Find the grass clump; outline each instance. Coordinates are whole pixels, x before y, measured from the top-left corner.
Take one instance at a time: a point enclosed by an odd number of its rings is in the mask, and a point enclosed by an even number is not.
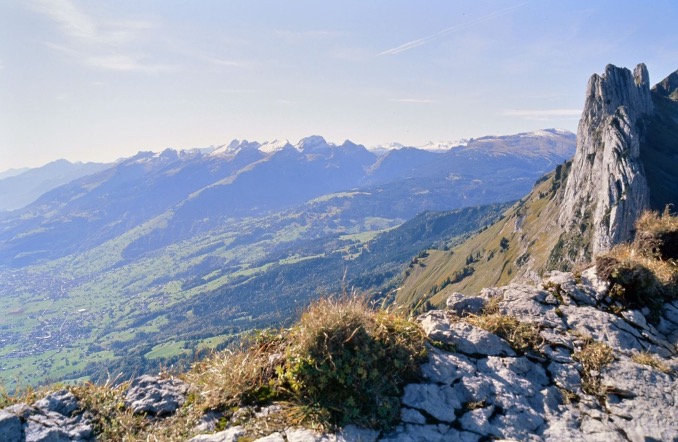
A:
[[[474,316],[468,316],[465,320],[469,323],[480,328],[497,335],[507,341],[514,350],[521,354],[527,353],[531,351],[539,352],[539,348],[543,341],[539,333],[539,328],[534,324],[522,322],[515,317],[498,313],[493,313]]]
[[[633,354],[632,357],[633,362],[644,365],[652,367],[662,372],[667,374],[671,374],[672,372],[671,368],[657,357],[657,356],[649,352],[646,351]]]
[[[674,260],[678,259],[678,217],[670,215],[668,205],[663,214],[649,211],[642,214],[636,222],[636,235],[635,242],[638,248],[653,256],[658,259],[665,260]]]
[[[339,300],[321,300],[310,306],[296,325],[285,331],[260,334],[238,350],[217,355],[196,365],[186,377],[195,387],[201,408],[218,410],[250,404],[263,404],[273,401],[285,403],[285,412],[290,423],[327,428],[352,423],[375,428],[387,428],[395,423],[398,416],[403,385],[417,376],[420,359],[425,355],[424,334],[418,325],[398,314],[372,309],[365,301],[358,298],[348,298]]]
[[[661,216],[654,212],[645,212],[639,219],[636,225],[637,232],[635,241],[631,244],[623,244],[616,246],[607,253],[596,257],[596,269],[598,276],[610,282],[609,294],[626,308],[639,309],[647,307],[650,311],[649,320],[657,323],[663,303],[678,298],[678,264],[675,259],[678,248],[678,218],[666,212]]]
[[[370,309],[364,301],[355,298],[342,301],[323,300],[315,304],[303,314],[297,326],[291,329],[284,363],[277,368],[278,387],[305,410],[302,416],[313,417],[314,413],[320,412],[320,423],[339,425],[354,423],[377,428],[387,427],[394,423],[399,412],[402,387],[406,381],[414,378],[418,371],[419,361],[425,354],[424,335],[418,325],[397,314]]]
[[[283,352],[287,343],[287,337],[284,331],[278,332],[269,330],[259,332],[243,340],[240,347],[215,354],[195,364],[186,375],[188,382],[192,385],[196,400],[204,410],[218,410],[265,402],[273,397],[273,380],[276,374],[276,367],[280,365]]]
[[[538,326],[534,324],[522,322],[512,316],[500,313],[500,303],[504,297],[500,296],[494,296],[488,300],[481,315],[469,315],[463,319],[470,324],[497,335],[507,341],[514,350],[521,354],[524,354],[531,351],[539,352],[539,348],[543,341],[540,335]]]
[[[604,343],[595,341],[592,338],[588,337],[584,339],[584,344],[580,350],[576,351],[573,355],[573,359],[581,363],[583,367],[582,380],[582,389],[588,394],[594,395],[598,397],[604,397],[604,393],[601,387],[600,378],[600,370],[614,360],[614,356],[612,348],[608,345]]]
[[[139,440],[138,436],[142,433],[148,425],[143,416],[134,416],[131,410],[126,408],[124,402],[124,395],[129,385],[129,381],[116,386],[108,382],[102,385],[87,382],[71,388],[71,392],[78,398],[81,408],[87,410],[91,417],[95,433],[100,440]]]

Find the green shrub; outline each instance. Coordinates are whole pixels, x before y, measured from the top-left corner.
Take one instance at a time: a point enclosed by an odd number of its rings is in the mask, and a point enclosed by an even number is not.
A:
[[[398,417],[403,384],[417,375],[419,359],[424,356],[424,336],[418,325],[396,314],[370,310],[363,301],[352,299],[339,302],[324,300],[313,305],[302,317],[298,325],[291,330],[284,365],[278,368],[279,387],[290,392],[293,399],[307,411],[306,415],[321,424],[338,425],[354,423],[377,428],[389,427]],[[316,407],[315,413],[310,409]]]

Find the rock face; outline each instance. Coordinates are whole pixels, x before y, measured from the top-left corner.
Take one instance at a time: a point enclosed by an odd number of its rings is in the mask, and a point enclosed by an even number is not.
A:
[[[75,441],[94,441],[95,437],[92,427],[84,414],[76,413],[79,407],[78,402],[74,395],[65,389],[52,393],[30,405],[20,403],[0,410],[0,441],[17,442],[42,441],[46,442]]]
[[[183,381],[176,379],[162,379],[158,377],[145,375],[135,379],[126,394],[126,406],[130,408],[136,414],[149,414],[155,416],[161,416],[173,413],[185,402],[185,396],[189,386]]]
[[[430,311],[420,318],[422,327],[433,340],[455,348],[455,353],[431,347],[428,362],[422,368],[424,381],[406,386],[402,401],[401,424],[393,433],[381,435],[379,440],[390,441],[476,441],[489,439],[575,441],[638,441],[678,439],[678,404],[677,301],[665,305],[658,328],[650,325],[641,311],[627,311],[620,315],[609,313],[611,305],[606,304],[605,286],[590,269],[578,280],[570,273],[555,272],[540,286],[514,284],[482,292],[487,297],[501,296],[498,312],[538,327],[542,341],[538,354],[520,354],[495,351],[497,344],[489,345],[490,339],[478,340],[476,327],[471,327],[451,311]],[[611,349],[614,359],[597,371],[590,371],[576,355],[590,342],[602,343]],[[635,362],[635,356],[645,352],[661,364],[663,370]],[[496,335],[485,332],[508,349],[509,343]],[[597,395],[591,394],[591,383],[596,385]],[[479,346],[470,346],[468,342],[479,342]]]
[[[574,252],[580,258],[588,259],[599,252],[608,250],[612,245],[632,239],[632,229],[637,216],[649,207],[649,190],[640,158],[640,144],[644,134],[646,119],[654,112],[646,66],[640,63],[632,73],[627,69],[608,65],[603,76],[592,75],[587,87],[587,97],[577,133],[577,148],[566,186],[559,221],[564,231],[588,237],[590,246]]]

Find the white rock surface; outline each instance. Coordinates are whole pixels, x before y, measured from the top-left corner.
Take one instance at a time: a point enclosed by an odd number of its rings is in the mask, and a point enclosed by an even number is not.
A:
[[[592,254],[596,254],[610,249],[613,244],[631,240],[633,227],[638,214],[649,208],[649,189],[639,157],[642,119],[653,112],[648,73],[644,64],[638,64],[633,73],[627,69],[608,65],[603,76],[593,75],[589,80],[583,114],[577,131],[577,147],[566,186],[559,221],[564,230],[578,230],[581,223],[586,220],[592,221]]]

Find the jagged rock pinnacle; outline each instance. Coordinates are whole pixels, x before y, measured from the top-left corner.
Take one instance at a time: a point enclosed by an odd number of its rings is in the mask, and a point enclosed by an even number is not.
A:
[[[649,190],[640,158],[640,144],[646,117],[653,113],[647,68],[640,63],[632,72],[627,69],[608,65],[603,76],[593,74],[588,84],[585,104],[577,135],[577,147],[564,195],[559,221],[565,231],[575,229],[585,235],[590,235],[591,253],[595,254],[607,250],[617,243],[631,240],[636,217],[643,211],[649,208]]]

